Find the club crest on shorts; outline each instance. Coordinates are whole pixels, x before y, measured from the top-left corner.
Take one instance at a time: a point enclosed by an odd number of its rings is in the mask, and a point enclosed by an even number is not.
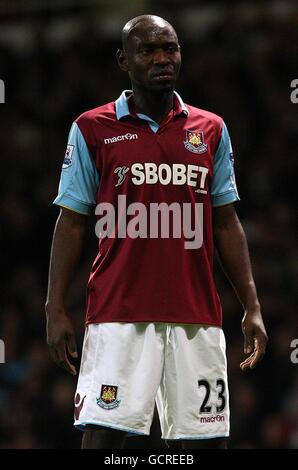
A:
[[[200,154],[206,152],[207,150],[208,145],[204,143],[204,132],[200,130],[198,131],[191,131],[186,129],[186,139],[184,142],[185,148],[191,152]]]
[[[117,400],[118,386],[102,384],[100,397],[96,397],[97,405],[107,410],[117,408],[122,400]]]

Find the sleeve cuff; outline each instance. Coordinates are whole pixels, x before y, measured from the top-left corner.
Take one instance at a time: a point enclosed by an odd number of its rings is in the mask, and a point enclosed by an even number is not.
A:
[[[64,207],[73,211],[87,216],[95,214],[94,213],[94,205],[81,202],[76,200],[71,197],[66,195],[61,195],[63,196],[57,196],[53,203],[54,204],[61,207]]]
[[[212,196],[212,207],[214,207],[223,206],[240,200],[240,198],[238,194],[234,191],[229,191],[229,192]]]

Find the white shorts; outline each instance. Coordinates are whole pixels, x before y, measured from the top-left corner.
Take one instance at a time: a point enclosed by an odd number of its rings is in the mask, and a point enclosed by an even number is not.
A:
[[[221,328],[211,326],[149,323],[104,323],[89,325],[86,329],[79,377],[75,399],[75,426],[83,430],[87,424],[109,427],[136,434],[149,435],[156,399],[163,439],[206,439],[229,436],[229,403],[224,333]]]

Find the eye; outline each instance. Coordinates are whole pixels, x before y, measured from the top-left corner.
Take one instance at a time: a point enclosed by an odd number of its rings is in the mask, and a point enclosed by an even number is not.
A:
[[[140,51],[142,55],[146,55],[145,56],[150,54],[152,51],[152,49],[148,48],[142,48],[144,49],[140,49],[142,50]]]

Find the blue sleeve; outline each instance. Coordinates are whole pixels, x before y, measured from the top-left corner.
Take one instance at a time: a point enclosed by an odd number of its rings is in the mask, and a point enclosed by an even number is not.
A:
[[[235,178],[233,153],[229,134],[225,123],[223,123],[222,136],[216,153],[214,159],[214,172],[211,187],[212,206],[214,207],[229,204],[240,199],[238,193]]]
[[[68,143],[62,167],[60,182],[57,196],[53,203],[62,207],[64,207],[85,215],[91,215],[96,204],[96,194],[99,183],[99,174],[94,162],[90,154],[84,138],[77,124],[73,123],[69,134]]]

